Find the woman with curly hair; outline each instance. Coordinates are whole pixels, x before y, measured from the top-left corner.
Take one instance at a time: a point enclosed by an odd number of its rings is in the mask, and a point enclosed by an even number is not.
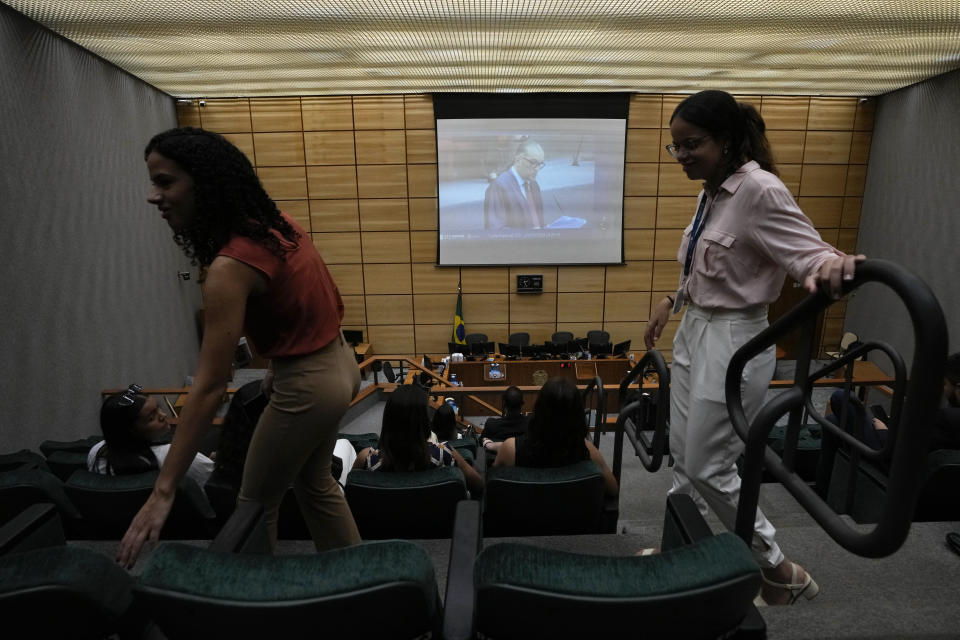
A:
[[[565,378],[557,377],[548,380],[541,389],[534,407],[534,414],[529,423],[526,434],[506,439],[499,448],[493,466],[512,466],[546,468],[565,466],[588,459],[592,460],[599,466],[604,478],[605,492],[610,496],[618,496],[619,490],[617,482],[601,454],[587,438],[588,430],[585,405],[581,393],[575,385]]]
[[[206,268],[204,287],[204,332],[194,384],[183,409],[177,431],[150,498],[136,516],[121,543],[116,557],[123,566],[132,566],[145,542],[156,541],[171,508],[177,484],[191,463],[204,431],[211,423],[231,375],[231,366],[238,339],[245,334],[259,353],[272,361],[263,386],[269,400],[253,435],[244,468],[239,500],[263,502],[271,539],[275,540],[278,507],[286,490],[292,484],[317,550],[358,543],[359,536],[350,511],[329,470],[340,420],[360,385],[354,354],[339,330],[344,304],[328,270],[306,233],[288,216],[280,212],[264,190],[246,156],[222,136],[200,129],[179,127],[156,135],[147,145],[145,155],[151,183],[147,202],[156,206],[173,231],[175,240],[194,263]]]

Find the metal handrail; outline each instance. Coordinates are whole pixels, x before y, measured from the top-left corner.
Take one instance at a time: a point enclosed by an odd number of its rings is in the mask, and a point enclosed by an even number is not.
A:
[[[670,374],[664,358],[658,350],[650,349],[621,381],[619,387],[619,414],[615,434],[613,465],[612,472],[619,483],[622,464],[624,435],[628,438],[641,462],[648,471],[655,472],[661,467],[666,448],[667,438],[667,421],[669,416],[670,396]],[[639,442],[637,433],[638,429],[631,416],[640,406],[640,401],[624,406],[626,395],[631,384],[651,366],[658,375],[658,408],[655,428],[651,446],[652,453],[648,454],[645,447]]]
[[[904,389],[904,367],[896,365],[900,357],[891,358],[897,371],[895,398],[896,423],[900,426],[889,453],[891,462],[886,494],[879,519],[872,530],[864,532],[850,526],[794,472],[789,464],[796,447],[795,435],[784,443],[784,461],[765,445],[768,435],[779,418],[789,412],[792,420],[788,430],[799,429],[799,416],[804,406],[810,408],[809,397],[813,381],[828,372],[847,364],[870,349],[858,348],[840,360],[812,374],[808,374],[813,345],[813,334],[817,317],[834,302],[823,290],[810,296],[738,350],[730,361],[725,382],[726,402],[733,426],[745,443],[741,490],[735,531],[749,545],[752,540],[762,474],[764,466],[798,501],[836,542],[849,551],[865,557],[883,557],[896,551],[907,537],[923,479],[922,469],[925,463],[932,424],[939,404],[948,345],[946,324],[938,301],[928,286],[917,276],[895,263],[873,259],[859,264],[854,279],[843,283],[844,296],[868,282],[878,282],[892,289],[903,302],[910,316],[914,332],[914,354],[908,381]],[[750,424],[746,418],[740,393],[742,373],[748,361],[775,344],[778,339],[796,329],[797,325],[803,325],[794,385],[765,404]],[[847,434],[828,428],[860,452],[860,447]],[[878,347],[889,355],[894,351]]]
[[[595,420],[594,427],[593,444],[599,448],[601,429],[605,429],[606,417],[606,394],[603,385],[602,379],[598,376],[594,376],[583,392],[584,403],[589,408],[588,400],[592,391],[594,395],[595,407],[594,414]]]

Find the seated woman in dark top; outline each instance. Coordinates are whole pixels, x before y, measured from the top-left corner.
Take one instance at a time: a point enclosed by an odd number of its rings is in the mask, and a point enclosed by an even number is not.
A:
[[[424,389],[411,385],[403,385],[396,388],[389,396],[384,409],[378,450],[368,447],[360,452],[352,468],[391,472],[419,471],[446,466],[456,466],[463,474],[468,488],[474,491],[482,490],[483,480],[479,473],[454,449],[442,443],[438,445],[429,442],[431,427],[427,412],[428,397]]]
[[[616,496],[619,490],[616,480],[600,453],[592,443],[587,440],[588,429],[582,395],[575,385],[567,379],[557,377],[547,381],[539,393],[526,435],[506,439],[498,451],[494,466],[521,466],[539,468],[559,467],[590,459],[599,466],[604,477],[606,494]]]

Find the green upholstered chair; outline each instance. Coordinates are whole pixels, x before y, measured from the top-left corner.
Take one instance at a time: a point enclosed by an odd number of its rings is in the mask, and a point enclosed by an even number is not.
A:
[[[42,441],[38,447],[45,457],[49,457],[54,451],[65,451],[82,453],[87,454],[91,448],[103,439],[101,435],[91,435],[87,437],[68,441],[48,440]]]
[[[736,628],[747,613],[760,587],[760,570],[747,546],[732,533],[725,532],[664,553],[643,557],[613,557],[585,555],[513,543],[492,544],[476,558],[474,577],[476,588],[476,626],[479,633],[492,638],[573,637],[624,637],[640,634],[648,637],[717,638]]]
[[[339,437],[347,439],[354,447],[357,453],[368,447],[373,448],[377,447],[379,440],[379,433],[370,432],[369,433],[357,434],[339,434]]]
[[[0,473],[0,523],[8,521],[31,505],[39,503],[52,503],[60,515],[68,537],[80,537],[84,531],[81,514],[68,496],[60,479],[48,471],[38,467],[16,469]]]
[[[860,460],[853,483],[850,482],[850,458],[845,450],[837,450],[833,463],[833,470],[827,492],[827,503],[838,513],[849,514],[857,523],[877,523],[881,517],[887,498],[888,477],[885,472],[868,462]],[[960,521],[960,503],[957,499],[957,492],[960,485],[960,450],[938,450],[929,453],[922,473],[923,481],[914,512],[913,521]]]
[[[100,553],[83,548],[64,546],[63,533],[56,510],[51,504],[33,506],[0,528],[0,541],[17,541],[15,545],[1,544],[5,551],[0,558],[0,614],[5,638],[70,638],[141,637],[145,621],[132,605],[131,577],[110,558]]]
[[[607,532],[611,518],[614,532],[616,524],[616,500],[609,505],[604,494],[604,480],[600,469],[593,461],[588,460],[562,467],[541,469],[518,467],[492,467],[487,470],[484,493],[483,526],[485,536],[572,535]],[[615,512],[605,516],[605,510]]]
[[[22,450],[4,454],[0,454],[0,472],[33,468],[39,468],[46,471],[50,471],[45,458],[41,454],[23,448]]]
[[[410,542],[394,540],[368,543],[314,554],[273,556],[224,553],[178,543],[163,543],[152,553],[134,588],[135,596],[169,640],[184,638],[224,639],[249,638],[416,638],[431,633],[438,638],[441,608],[432,562],[424,549]]]
[[[46,463],[53,474],[65,482],[75,470],[87,470],[87,464],[88,452],[83,452],[63,450],[55,450],[46,459]]]
[[[396,473],[380,471],[354,470],[348,474],[345,495],[363,539],[403,538],[412,539],[447,538],[452,534],[456,504],[468,496],[463,473],[457,467],[443,467],[424,471]]]
[[[745,542],[729,532],[714,537],[687,495],[669,497],[662,553],[649,556],[611,556],[586,555],[509,542],[490,544],[480,552],[478,507],[466,501],[458,505],[457,523],[451,548],[445,603],[444,636],[447,640],[486,637],[497,639],[571,637],[765,638],[765,626],[752,603],[761,585],[760,570]]]
[[[138,474],[111,476],[79,470],[74,472],[64,485],[65,492],[82,515],[90,537],[94,539],[121,539],[133,518],[146,501],[152,490],[159,472],[155,471]],[[185,477],[180,483],[174,504],[160,537],[167,539],[211,539],[216,533],[217,526],[216,515],[201,488],[191,478]]]

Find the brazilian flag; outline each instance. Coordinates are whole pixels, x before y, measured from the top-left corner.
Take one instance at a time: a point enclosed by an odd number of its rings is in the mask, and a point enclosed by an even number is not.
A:
[[[458,290],[458,295],[455,315],[453,329],[453,342],[457,344],[465,344],[465,325],[463,320],[462,305],[462,294]]]

